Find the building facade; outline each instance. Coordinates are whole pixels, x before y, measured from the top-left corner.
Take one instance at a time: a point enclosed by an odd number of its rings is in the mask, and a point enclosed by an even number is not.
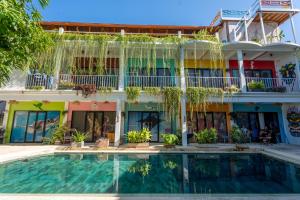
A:
[[[182,145],[187,145],[193,133],[208,128],[216,128],[218,133],[218,142],[230,142],[230,131],[233,124],[246,128],[254,135],[258,135],[260,130],[266,127],[272,131],[272,142],[279,143],[300,144],[300,71],[298,51],[300,46],[297,42],[293,18],[300,10],[294,8],[292,0],[257,0],[248,11],[221,10],[210,25],[205,27],[178,26],[121,25],[55,22],[40,22],[44,29],[59,35],[117,35],[124,37],[128,35],[140,35],[139,39],[146,34],[159,38],[167,37],[194,38],[177,42],[171,41],[155,44],[145,40],[128,41],[126,47],[116,40],[100,45],[103,49],[92,50],[91,45],[82,45],[78,47],[79,42],[74,43],[67,38],[68,47],[57,48],[52,59],[53,72],[32,69],[28,72],[14,72],[8,84],[0,90],[0,121],[5,129],[4,143],[40,143],[43,137],[49,137],[53,129],[65,123],[70,127],[86,132],[88,142],[94,142],[101,137],[106,137],[116,146],[125,141],[127,131],[148,128],[152,131],[152,142],[162,142],[161,134],[165,133],[182,134]],[[199,87],[221,89],[236,88],[240,91],[232,94],[225,93],[222,97],[210,97],[205,108],[201,105],[194,107],[188,102],[187,89]],[[153,95],[149,89],[180,88],[182,94],[177,112],[170,117],[167,112],[163,94]],[[285,42],[280,27],[282,23],[289,23],[295,40]],[[127,88],[140,87],[141,93],[135,101],[128,100]],[[222,44],[216,47],[215,42],[202,37],[192,37],[196,32],[203,32],[216,39]],[[97,60],[95,53],[106,54]],[[81,43],[90,42],[81,38]],[[98,65],[104,66],[100,72]],[[140,47],[135,45],[141,43]]]

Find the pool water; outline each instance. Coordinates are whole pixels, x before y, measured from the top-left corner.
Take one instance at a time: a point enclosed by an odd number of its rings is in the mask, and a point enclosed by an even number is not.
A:
[[[0,165],[0,193],[112,193],[168,193],[210,194],[219,193],[254,193],[259,194],[300,193],[300,166],[278,160],[258,154],[158,154],[154,155],[136,154],[60,154],[19,161]]]

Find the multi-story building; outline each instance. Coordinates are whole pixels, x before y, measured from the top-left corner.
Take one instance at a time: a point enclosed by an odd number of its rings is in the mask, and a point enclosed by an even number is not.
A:
[[[54,67],[51,73],[32,69],[28,72],[14,72],[9,83],[0,90],[0,118],[5,129],[5,143],[41,142],[42,137],[49,136],[53,128],[64,123],[73,128],[86,132],[88,142],[93,142],[100,137],[108,137],[114,145],[118,146],[128,131],[149,128],[152,133],[152,142],[162,142],[161,133],[181,133],[183,145],[187,145],[190,134],[212,126],[217,129],[219,142],[230,142],[230,131],[233,123],[247,129],[254,135],[259,135],[259,130],[266,127],[272,131],[272,141],[295,144],[300,144],[300,75],[298,51],[300,46],[297,42],[293,18],[299,11],[293,7],[292,0],[256,0],[248,11],[221,10],[210,25],[201,27],[191,26],[124,25],[56,22],[42,22],[41,24],[45,30],[62,35],[78,34],[85,35],[117,35],[121,36],[146,34],[159,38],[174,36],[181,38],[191,38],[178,43],[173,40],[169,42],[154,44],[145,40],[133,41],[134,45],[126,47],[116,40],[111,41],[105,45],[101,44],[102,50],[91,50],[91,45],[83,45],[90,41],[81,38],[76,42],[66,39],[67,47],[57,48],[52,63]],[[225,93],[224,97],[210,96],[207,105],[191,106],[186,97],[187,88],[216,88],[224,90],[238,87],[239,92],[232,94]],[[164,104],[164,95],[154,95],[145,91],[150,88],[180,88],[183,94],[176,114],[169,117]],[[139,87],[142,91],[138,99],[133,102],[126,98],[126,88]],[[282,23],[290,23],[293,41],[284,41],[284,33],[279,29]],[[211,34],[207,37],[215,37],[221,42],[220,46],[202,36],[194,38],[193,34],[199,32]],[[96,58],[96,52],[103,54],[101,63],[104,67],[99,71],[96,66],[100,62]],[[79,86],[87,96],[78,91]],[[150,63],[156,67],[148,67]],[[83,43],[79,49],[78,43]],[[94,93],[97,89],[103,91]],[[140,47],[135,46],[140,42]]]

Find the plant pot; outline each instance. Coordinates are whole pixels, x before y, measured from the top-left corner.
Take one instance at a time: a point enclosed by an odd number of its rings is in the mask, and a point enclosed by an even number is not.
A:
[[[235,148],[237,152],[238,151],[243,151],[250,148],[249,147],[249,146],[241,144],[236,144]]]
[[[250,92],[264,92],[266,90],[262,89],[254,88],[253,89],[249,89]]]
[[[53,143],[56,145],[61,145],[62,143],[58,140],[57,140]]]
[[[149,143],[128,143],[127,146],[129,148],[148,148],[149,147]]]
[[[174,144],[164,144],[164,147],[167,148],[175,148],[176,145]]]
[[[83,148],[84,146],[84,141],[80,141],[82,142],[72,142],[71,145],[72,147]]]

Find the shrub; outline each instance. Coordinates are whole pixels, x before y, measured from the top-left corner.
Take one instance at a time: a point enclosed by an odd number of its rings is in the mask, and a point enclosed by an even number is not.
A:
[[[194,133],[195,138],[198,143],[201,144],[207,144],[216,143],[217,139],[217,130],[213,128],[209,129],[205,129],[197,133]]]
[[[145,128],[140,131],[129,131],[127,134],[127,139],[129,143],[143,143],[148,142],[150,141],[152,136],[150,131],[148,130],[150,129]]]
[[[237,126],[236,125],[232,127],[231,134],[232,142],[235,143],[239,143],[237,144],[244,143],[246,141],[246,137],[245,134],[243,134],[242,130]]]
[[[252,81],[248,83],[248,88],[251,89],[264,89],[265,87],[264,83],[261,81],[256,81],[252,80]]]
[[[74,134],[72,136],[72,140],[75,142],[81,142],[85,141],[86,137],[85,133],[83,133],[79,131],[76,130]]]
[[[162,138],[164,139],[164,144],[167,145],[174,145],[178,144],[179,139],[177,135],[173,134],[162,134]]]
[[[51,140],[50,143],[53,144],[56,142],[54,141],[60,141],[63,145],[64,141],[64,136],[66,132],[70,131],[69,127],[65,124],[61,126],[56,128],[54,131],[50,140]]]

